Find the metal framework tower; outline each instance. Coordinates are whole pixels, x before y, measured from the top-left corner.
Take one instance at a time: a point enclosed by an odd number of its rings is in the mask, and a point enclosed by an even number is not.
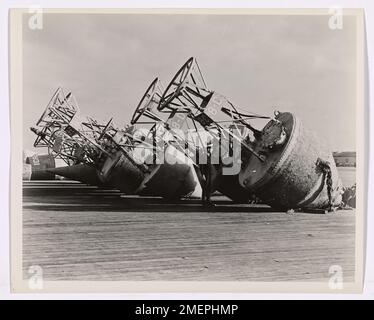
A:
[[[167,196],[176,192],[171,190],[179,190],[179,194],[189,193],[195,196],[201,193],[199,185],[199,181],[193,166],[194,164],[185,151],[181,146],[185,143],[182,138],[174,134],[169,130],[172,117],[161,113],[156,110],[164,90],[160,80],[156,77],[147,89],[134,112],[131,122],[132,125],[143,128],[146,126],[148,130],[142,140],[147,141],[148,145],[152,145],[151,151],[152,157],[153,171],[145,181],[144,184],[148,186],[148,189],[157,189],[163,192]]]
[[[195,58],[191,57],[179,70],[169,84],[164,93],[157,109],[162,112],[168,112],[167,110],[184,114],[195,122],[199,123],[202,127],[217,135],[221,135],[221,138],[233,139],[240,143],[247,150],[262,161],[264,160],[262,156],[254,151],[250,145],[244,142],[242,134],[244,128],[249,129],[255,136],[261,133],[247,121],[254,119],[269,119],[269,117],[263,116],[257,114],[240,112],[238,107],[224,96],[214,91],[208,89],[200,68]]]
[[[120,186],[120,189],[130,192],[130,188],[127,188],[126,182],[121,184],[113,182],[113,175],[118,174],[119,170],[118,166],[122,166],[120,173],[131,171],[131,176],[137,176],[133,180],[139,181],[147,171],[146,165],[136,163],[132,157],[131,153],[136,143],[132,137],[132,133],[124,129],[118,129],[113,123],[112,118],[107,124],[103,124],[90,117],[82,117],[79,112],[79,108],[75,99],[71,93],[66,95],[62,88],[58,88],[37,123],[37,128],[30,128],[37,136],[34,147],[48,147],[49,153],[55,157],[63,159],[69,166],[75,165],[87,165],[92,167],[96,170],[90,170],[95,174],[99,180],[111,185],[116,184]],[[69,175],[71,175],[73,170],[75,176],[79,177],[78,169],[81,170],[81,167],[76,167],[77,170],[69,168]],[[87,180],[87,178],[82,177],[82,181]],[[137,187],[135,182],[132,189]],[[90,180],[98,180],[91,177]]]
[[[240,143],[242,152],[246,154],[241,160],[241,170],[236,179],[241,186],[250,192],[255,192],[265,202],[275,207],[282,208],[331,208],[340,203],[341,197],[340,193],[341,183],[330,151],[324,146],[323,141],[318,139],[306,129],[295,115],[288,113],[275,112],[275,118],[270,120],[261,131],[254,128],[248,121],[257,118],[270,119],[266,117],[241,111],[241,109],[224,96],[214,91],[208,89],[196,59],[190,58],[176,74],[164,92],[158,107],[161,112],[168,109],[187,113],[189,117],[208,130],[215,128],[220,136],[227,136]],[[230,127],[238,128],[239,123],[253,133],[254,140],[250,141],[224,127],[222,123],[230,123]]]
[[[70,93],[66,94],[62,88],[58,88],[52,97],[40,118],[36,123],[37,127],[31,129],[37,136],[33,146],[38,147],[47,147],[50,154],[57,158],[61,158],[69,165],[80,163],[84,163],[93,164],[97,158],[104,154],[108,155],[106,151],[97,143],[96,138],[97,133],[93,128],[98,125],[89,118],[84,121],[79,116],[79,108],[74,96]]]
[[[211,191],[218,190],[235,201],[246,203],[253,196],[239,184],[238,177],[240,168],[242,149],[264,161],[262,156],[254,151],[248,139],[248,131],[252,131],[255,135],[259,133],[247,120],[258,118],[265,119],[269,118],[255,114],[247,114],[239,112],[237,107],[225,97],[213,91],[209,90],[196,59],[190,58],[178,71],[165,90],[158,106],[159,112],[173,114],[175,118],[179,120],[174,123],[172,129],[180,129],[187,121],[191,122],[199,137],[201,132],[205,136],[209,135],[211,137],[200,146],[205,150],[208,159],[207,163],[202,163],[200,158],[196,160],[206,181],[205,185],[206,201],[209,202]]]

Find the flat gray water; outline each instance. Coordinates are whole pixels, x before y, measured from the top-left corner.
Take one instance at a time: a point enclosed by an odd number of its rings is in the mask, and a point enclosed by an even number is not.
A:
[[[338,167],[339,174],[343,184],[343,186],[352,186],[356,181],[356,168],[354,167]]]

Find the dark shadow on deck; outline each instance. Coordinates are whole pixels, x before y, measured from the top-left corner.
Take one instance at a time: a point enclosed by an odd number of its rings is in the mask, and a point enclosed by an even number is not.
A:
[[[215,206],[210,206],[204,207],[199,199],[194,198],[177,200],[168,200],[157,197],[147,197],[131,195],[123,195],[119,190],[107,190],[74,182],[54,182],[56,181],[44,182],[24,182],[23,187],[23,208],[41,211],[58,211],[69,212],[80,211],[84,212],[91,211],[114,212],[128,211],[131,212],[220,212],[233,213],[244,212],[242,213],[258,212],[277,213],[285,211],[275,209],[263,204],[239,204],[233,202],[225,196],[217,194],[211,198]],[[303,210],[303,213],[324,214],[324,210]]]

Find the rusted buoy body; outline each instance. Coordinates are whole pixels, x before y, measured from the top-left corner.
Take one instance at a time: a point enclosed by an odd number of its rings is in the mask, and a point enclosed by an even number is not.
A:
[[[270,121],[264,128],[261,137],[255,142],[255,151],[266,156],[264,163],[253,155],[249,160],[240,173],[239,180],[244,187],[258,196],[261,200],[275,208],[286,209],[306,208],[317,209],[324,209],[333,206],[338,206],[341,202],[342,187],[331,151],[313,132],[305,128],[300,120],[291,113],[286,112],[277,114],[275,119]],[[329,197],[328,185],[331,185],[331,196]]]

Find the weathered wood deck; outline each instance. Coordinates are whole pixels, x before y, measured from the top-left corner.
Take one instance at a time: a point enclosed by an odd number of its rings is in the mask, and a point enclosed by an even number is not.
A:
[[[104,191],[74,183],[53,181],[49,182],[24,182],[23,239],[23,264],[25,278],[30,265],[41,265],[45,280],[249,280],[253,281],[314,280],[329,279],[329,265],[340,265],[343,269],[345,281],[352,280],[354,275],[354,211],[341,211],[331,214],[311,214],[306,213],[288,214],[274,211],[266,206],[255,206],[233,205],[222,197],[216,198],[218,205],[214,211],[202,209],[198,201],[185,200],[178,204],[169,204],[159,199],[131,197],[121,198],[116,191]]]

